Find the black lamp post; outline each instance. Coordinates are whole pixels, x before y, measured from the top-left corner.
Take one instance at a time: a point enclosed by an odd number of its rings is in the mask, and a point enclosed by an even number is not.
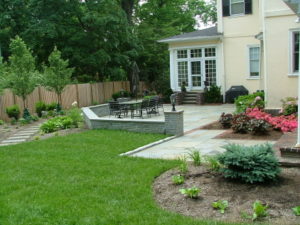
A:
[[[177,110],[175,109],[176,99],[176,95],[178,95],[174,93],[174,95],[173,93],[170,97],[170,99],[172,106],[172,110],[173,112]]]

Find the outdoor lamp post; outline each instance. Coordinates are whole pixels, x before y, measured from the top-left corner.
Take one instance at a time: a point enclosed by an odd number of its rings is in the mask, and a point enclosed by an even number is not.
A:
[[[174,93],[174,95],[173,93],[170,97],[170,99],[172,106],[172,110],[173,112],[177,110],[175,109],[176,99],[176,95],[178,95]]]

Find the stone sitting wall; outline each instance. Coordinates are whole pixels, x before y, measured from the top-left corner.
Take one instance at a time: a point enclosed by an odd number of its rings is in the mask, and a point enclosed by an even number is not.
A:
[[[114,116],[108,117],[104,117],[109,115],[109,104],[104,104],[102,105],[94,106],[82,108],[83,113],[85,121],[89,129],[102,129],[125,130],[134,132],[151,133],[160,133],[179,136],[183,135],[184,130],[183,123],[183,111],[169,112],[164,112],[165,120],[157,121],[159,120],[143,119],[131,119],[130,117],[126,118],[115,118]]]

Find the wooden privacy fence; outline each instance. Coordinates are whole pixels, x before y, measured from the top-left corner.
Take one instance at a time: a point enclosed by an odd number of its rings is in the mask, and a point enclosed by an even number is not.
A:
[[[127,81],[118,81],[116,82],[88,83],[84,84],[75,84],[67,85],[62,95],[62,107],[66,109],[70,108],[72,103],[76,100],[80,108],[81,107],[89,106],[95,103],[104,103],[111,98],[112,94],[119,91],[123,89],[130,92],[130,83]],[[52,102],[57,102],[57,95],[53,92],[48,91],[43,87],[38,87],[26,98],[28,108],[31,114],[35,113],[35,102],[42,101],[48,104]],[[7,121],[9,120],[6,113],[6,107],[16,104],[20,106],[21,110],[23,107],[23,100],[17,96],[13,94],[10,90],[5,90],[2,96],[0,96],[0,119]],[[142,92],[146,87],[144,82],[140,82],[139,89]]]

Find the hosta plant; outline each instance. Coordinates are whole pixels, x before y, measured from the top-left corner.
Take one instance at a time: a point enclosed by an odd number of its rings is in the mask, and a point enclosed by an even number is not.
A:
[[[221,124],[223,128],[230,128],[232,125],[233,115],[229,113],[227,114],[226,114],[223,112],[220,117],[219,119],[219,123]]]
[[[201,191],[202,190],[196,187],[194,187],[192,188],[180,189],[180,191],[179,189],[180,193],[190,198],[196,199]]]
[[[174,175],[173,177],[172,175],[172,180],[174,184],[179,185],[184,183],[184,176],[180,175]]]
[[[299,216],[300,216],[300,206],[299,206],[292,208],[294,215]]]
[[[219,209],[220,211],[220,213],[224,214],[226,209],[227,209],[229,204],[228,201],[224,200],[220,200],[212,203],[212,207],[215,209]]]
[[[267,216],[268,215],[267,208],[268,210],[268,206],[267,205],[263,205],[260,201],[255,201],[253,205],[253,211],[252,220],[256,220]]]

